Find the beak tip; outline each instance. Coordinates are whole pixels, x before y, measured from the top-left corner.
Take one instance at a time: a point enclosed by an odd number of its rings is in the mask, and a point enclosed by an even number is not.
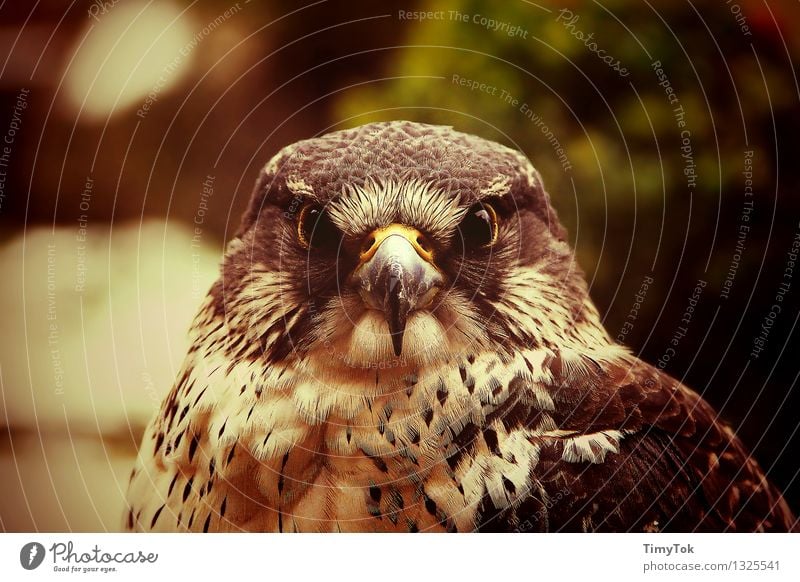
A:
[[[394,353],[396,357],[400,357],[402,353],[402,334],[392,334],[392,341]]]
[[[400,357],[402,350],[403,340],[405,329],[405,323],[404,319],[401,321],[394,319],[388,322],[389,326],[390,335],[394,353],[396,357]]]

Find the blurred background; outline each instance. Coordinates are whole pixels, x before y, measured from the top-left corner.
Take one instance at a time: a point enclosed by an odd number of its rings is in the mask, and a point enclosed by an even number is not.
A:
[[[800,271],[794,261],[800,234],[800,118],[797,59],[800,54],[800,2],[699,0],[654,4],[631,0],[503,2],[484,0],[353,2],[96,0],[65,2],[0,3],[0,308],[0,530],[113,531],[120,527],[124,490],[143,428],[170,387],[187,347],[185,330],[217,271],[224,242],[236,228],[259,170],[279,148],[296,140],[376,120],[406,119],[450,125],[521,149],[540,170],[575,248],[609,332],[634,351],[701,392],[735,428],[798,512],[798,375]]]

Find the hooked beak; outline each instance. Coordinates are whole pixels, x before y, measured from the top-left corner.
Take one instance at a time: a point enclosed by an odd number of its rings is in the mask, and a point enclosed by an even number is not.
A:
[[[383,311],[390,331],[394,353],[399,357],[402,352],[403,337],[409,312],[429,306],[443,283],[442,274],[434,264],[432,252],[423,235],[415,229],[398,223],[374,230],[367,238],[360,257],[360,261],[352,276],[354,281],[359,287],[360,294],[368,307]]]

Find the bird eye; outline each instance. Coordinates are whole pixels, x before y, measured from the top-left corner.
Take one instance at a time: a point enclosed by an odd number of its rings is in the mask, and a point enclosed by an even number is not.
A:
[[[303,248],[337,248],[341,239],[341,234],[328,215],[323,208],[315,204],[307,204],[302,209],[299,216],[297,227],[298,240]]]
[[[458,227],[465,247],[466,249],[489,246],[496,241],[498,234],[498,221],[496,212],[491,205],[483,203],[479,203],[472,206],[468,211]]]

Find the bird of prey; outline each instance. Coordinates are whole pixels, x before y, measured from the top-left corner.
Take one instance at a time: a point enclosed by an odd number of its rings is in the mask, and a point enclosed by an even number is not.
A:
[[[440,126],[396,120],[339,131],[284,147],[263,169],[238,231],[227,247],[221,271],[191,329],[191,347],[176,381],[145,434],[129,488],[125,529],[140,531],[209,531],[326,532],[349,531],[789,531],[797,525],[785,501],[733,432],[698,394],[630,353],[606,333],[538,172],[524,155],[499,144]]]

